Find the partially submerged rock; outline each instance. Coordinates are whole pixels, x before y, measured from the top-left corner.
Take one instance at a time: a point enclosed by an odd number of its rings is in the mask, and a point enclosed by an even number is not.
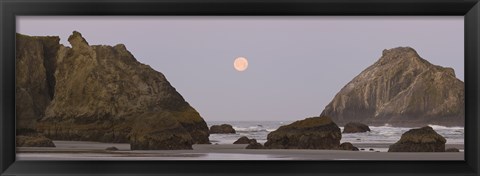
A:
[[[250,139],[249,143],[250,144],[246,146],[246,149],[264,149],[264,146],[256,141],[256,139]]]
[[[342,150],[358,151],[359,151],[359,149],[349,142],[345,142],[341,144],[340,143],[339,149]]]
[[[113,146],[110,147],[108,147],[104,150],[111,151],[116,151],[119,149]]]
[[[428,126],[417,129],[412,129],[404,133],[401,137],[399,141],[392,145],[390,145],[388,152],[445,152],[445,147],[446,139],[433,130],[434,129]]]
[[[210,127],[209,133],[212,134],[235,134],[236,132],[234,128],[233,129],[232,125],[226,124],[222,124],[220,125],[214,125]]]
[[[341,133],[340,128],[328,117],[324,116],[322,117],[313,117],[298,121],[288,125],[282,126],[276,130],[268,134],[267,138],[267,142],[265,144],[265,148],[274,149],[336,149],[340,146]]]
[[[344,127],[343,133],[359,133],[371,131],[369,127],[366,125],[362,123],[354,122],[348,122]]]
[[[236,141],[232,144],[249,144],[252,139],[247,138],[249,137],[243,136],[241,137]]]

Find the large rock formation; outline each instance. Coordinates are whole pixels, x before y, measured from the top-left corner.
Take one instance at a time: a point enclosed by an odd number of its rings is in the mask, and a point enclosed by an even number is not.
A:
[[[209,143],[208,136],[208,127],[197,111],[189,105],[179,93],[172,87],[163,74],[154,70],[150,66],[139,63],[130,52],[121,44],[112,47],[102,45],[92,46],[76,31],[68,38],[71,48],[60,45],[58,37],[31,37],[19,35],[21,40],[17,40],[17,63],[23,61],[27,71],[21,66],[17,68],[17,80],[28,80],[17,86],[17,93],[22,101],[18,103],[17,107],[33,109],[29,114],[23,116],[28,127],[34,126],[31,116],[37,119],[43,117],[36,126],[37,130],[44,133],[49,138],[61,140],[83,140],[107,142],[130,142],[133,149],[186,149],[197,143]],[[27,78],[35,72],[40,72],[39,78]],[[31,92],[39,93],[43,99],[37,98]],[[38,63],[42,63],[43,69],[29,67],[40,67]],[[31,42],[40,44],[32,46]]]
[[[434,65],[421,58],[414,49],[407,47],[401,47],[388,50],[384,50],[381,58],[375,63],[367,68],[341,89],[323,111],[321,115],[330,116],[338,125],[343,125],[351,121],[355,121],[365,123],[371,125],[380,125],[389,124],[395,126],[423,126],[429,124],[433,124],[449,126],[464,126],[464,83],[455,77],[454,69]]]
[[[399,141],[392,145],[390,145],[388,152],[445,152],[445,147],[446,139],[434,131],[432,127],[427,126],[417,129],[412,129],[404,133],[401,137]]]
[[[291,124],[279,127],[278,129],[268,134],[267,141],[264,146],[270,149],[338,149],[340,144],[341,134],[340,128],[328,117],[324,116],[322,117],[315,117],[307,118],[303,120],[297,121]]]

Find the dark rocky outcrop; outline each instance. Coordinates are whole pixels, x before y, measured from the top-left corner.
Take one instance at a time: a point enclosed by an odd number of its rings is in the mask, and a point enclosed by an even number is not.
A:
[[[256,139],[250,139],[249,143],[246,147],[246,149],[264,149],[264,146],[256,141]]]
[[[106,142],[130,142],[133,149],[190,149],[192,144],[199,143],[209,143],[208,136],[208,127],[203,119],[197,111],[187,103],[184,99],[167,80],[163,74],[154,70],[150,66],[139,63],[123,44],[114,46],[96,45],[90,46],[80,33],[74,32],[68,39],[72,47],[60,46],[58,37],[31,37],[18,34],[17,39],[17,114],[19,119],[18,128],[33,128],[52,139],[61,140],[82,140]]]
[[[460,150],[456,148],[449,148],[444,151],[446,152],[460,152]]]
[[[264,149],[264,146],[262,144],[258,143],[256,139],[249,139],[248,137],[244,136],[241,137],[236,141],[232,144],[249,144],[246,147],[246,149]]]
[[[37,134],[33,135],[17,135],[16,138],[16,147],[55,147],[55,146],[51,139],[49,139],[44,136],[40,134]]]
[[[359,149],[352,144],[348,142],[343,142],[345,143],[340,144],[339,149],[342,150],[357,151],[359,151]]]
[[[252,139],[247,138],[249,137],[243,136],[241,137],[236,141],[232,144],[249,144]]]
[[[112,147],[108,147],[104,150],[111,151],[116,151],[119,149],[113,146]]]
[[[412,129],[404,133],[401,137],[399,141],[392,145],[390,145],[388,152],[445,152],[445,147],[446,139],[434,131],[432,127],[428,126],[416,129]]]
[[[369,127],[366,125],[361,123],[355,122],[348,122],[344,127],[343,133],[359,133],[371,131]]]
[[[278,129],[268,134],[267,138],[267,142],[265,144],[265,148],[274,149],[336,149],[340,146],[341,133],[340,128],[328,117],[325,116],[321,117],[313,117],[298,121],[294,122],[291,124],[279,127]]]
[[[400,47],[382,51],[384,52],[380,59],[363,71],[340,90],[329,104],[325,108],[321,114],[327,116],[331,117],[334,122],[342,126],[349,122],[354,121],[372,125],[380,125],[389,124],[393,126],[422,126],[430,124],[449,126],[464,126],[465,113],[464,108],[465,100],[464,87],[464,83],[455,77],[454,69],[434,65],[420,57],[414,49],[407,47]]]
[[[224,124],[220,125],[214,125],[210,127],[209,133],[212,134],[235,134],[236,132],[235,130],[231,125],[227,124]]]

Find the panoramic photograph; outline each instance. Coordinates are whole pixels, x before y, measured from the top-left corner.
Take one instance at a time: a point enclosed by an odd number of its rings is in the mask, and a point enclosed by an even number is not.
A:
[[[444,16],[403,17],[321,16],[261,16],[253,17],[213,16],[16,16],[16,23],[15,93],[16,119],[16,160],[464,160],[465,93],[464,88],[464,18]]]

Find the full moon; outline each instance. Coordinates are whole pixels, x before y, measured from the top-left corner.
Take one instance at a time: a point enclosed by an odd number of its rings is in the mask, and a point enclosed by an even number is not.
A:
[[[235,59],[234,64],[234,68],[238,71],[243,71],[247,69],[248,65],[248,60],[244,57],[239,57]]]

